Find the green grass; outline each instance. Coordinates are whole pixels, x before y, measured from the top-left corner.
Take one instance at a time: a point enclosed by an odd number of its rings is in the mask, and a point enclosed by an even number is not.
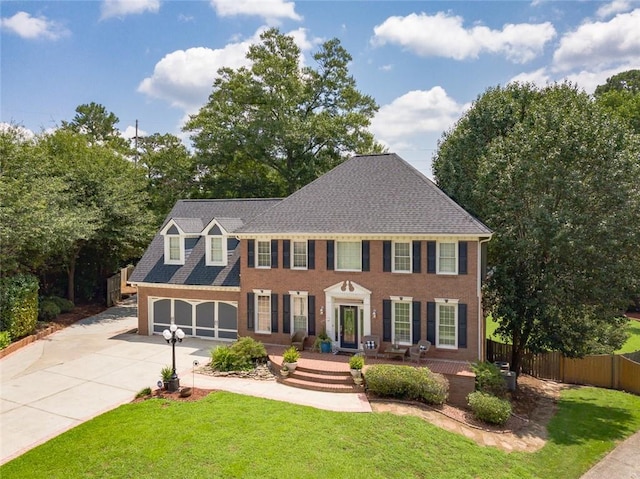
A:
[[[226,477],[261,478],[357,478],[531,478],[577,478],[622,440],[640,428],[640,397],[621,392],[590,388],[580,388],[563,391],[558,413],[549,424],[549,439],[545,447],[536,453],[506,453],[493,447],[481,447],[462,436],[442,430],[418,418],[389,414],[338,413],[219,391],[198,402],[172,402],[156,399],[122,406],[63,434],[0,467],[0,477],[5,478],[222,478]]]
[[[630,319],[626,325],[626,330],[629,335],[629,337],[620,349],[616,350],[615,353],[618,354],[640,351],[640,321]],[[499,324],[489,316],[486,320],[486,338],[499,342],[506,342],[498,336],[494,334]],[[511,344],[507,340],[506,344]]]

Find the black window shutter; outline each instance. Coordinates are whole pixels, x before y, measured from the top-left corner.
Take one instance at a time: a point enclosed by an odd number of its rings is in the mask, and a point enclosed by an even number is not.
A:
[[[271,294],[271,333],[278,333],[278,294]]]
[[[412,269],[413,273],[421,273],[421,247],[422,241],[413,241],[412,248],[413,248],[412,255],[412,263],[413,261]]]
[[[392,337],[391,330],[391,315],[392,317],[391,310],[392,304],[391,300],[383,300],[383,341],[390,342]]]
[[[435,347],[436,337],[436,302],[427,302],[427,340],[430,341]]]
[[[334,270],[334,252],[335,242],[332,240],[327,240],[326,248],[327,250],[326,265],[326,269],[329,270]]]
[[[460,241],[458,244],[458,274],[467,274],[467,255],[468,243],[465,241]]]
[[[467,304],[458,304],[458,348],[467,348]]]
[[[287,269],[290,268],[290,247],[291,243],[290,240],[283,240],[283,268]]]
[[[276,240],[271,240],[271,268],[278,268],[278,241]]]
[[[392,272],[391,264],[392,258],[391,259],[392,253],[392,246],[391,241],[383,241],[383,272]]]
[[[436,273],[436,241],[427,241],[427,273]]]
[[[255,240],[251,239],[247,240],[247,265],[249,268],[253,268],[255,264]]]
[[[370,271],[370,241],[366,240],[362,240],[362,271],[366,272]]]
[[[254,322],[255,318],[254,307],[255,306],[254,293],[247,293],[247,329],[253,332],[254,328]]]
[[[412,315],[412,341],[415,345],[421,338],[421,301],[413,301],[412,308],[413,308]]]
[[[291,304],[290,295],[283,295],[283,333],[290,334],[291,330],[290,323],[291,323],[290,304]]]
[[[309,294],[308,299],[308,335],[316,335],[316,326],[315,303],[315,296]]]
[[[315,240],[309,240],[308,243],[308,263],[307,267],[310,271],[311,270],[315,269]]]

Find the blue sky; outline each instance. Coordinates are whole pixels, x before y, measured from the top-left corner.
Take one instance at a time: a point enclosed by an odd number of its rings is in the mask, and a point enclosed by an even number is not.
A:
[[[188,1],[138,0],[76,1],[2,1],[0,5],[1,65],[0,122],[17,124],[35,132],[51,129],[73,118],[77,105],[98,102],[119,117],[118,129],[131,138],[137,119],[141,134],[172,133],[187,139],[180,126],[205,103],[218,68],[244,66],[247,48],[266,27],[275,26],[285,33],[293,35],[304,54],[306,64],[312,65],[312,56],[321,42],[336,37],[353,57],[350,70],[362,92],[373,96],[381,107],[370,127],[377,139],[431,177],[431,159],[442,133],[451,127],[477,97],[488,88],[515,80],[533,81],[539,85],[568,79],[590,93],[611,75],[640,66],[640,2],[629,0],[597,1],[477,1],[473,2],[232,0]]]

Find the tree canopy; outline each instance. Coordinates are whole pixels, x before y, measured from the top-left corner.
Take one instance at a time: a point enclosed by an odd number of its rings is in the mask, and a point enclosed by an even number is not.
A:
[[[621,122],[613,120],[585,93],[568,84],[554,85],[539,89],[529,84],[513,84],[503,88],[492,88],[482,95],[452,130],[443,135],[434,164],[434,172],[439,186],[485,222],[495,233],[488,245],[490,272],[485,286],[484,307],[500,324],[497,332],[513,343],[512,367],[517,371],[525,347],[535,350],[557,349],[569,356],[580,356],[590,352],[611,352],[624,341],[621,314],[627,304],[630,285],[639,268],[640,220],[640,189],[637,181],[640,171],[638,138]]]
[[[186,123],[185,130],[192,133],[204,196],[223,197],[288,195],[338,164],[350,154],[382,150],[367,129],[378,107],[373,98],[357,90],[355,81],[348,71],[348,65],[352,58],[336,38],[325,42],[313,57],[316,68],[301,65],[301,52],[292,37],[281,34],[277,29],[270,29],[261,34],[261,42],[250,47],[247,57],[252,66],[235,69],[220,68],[207,103]]]

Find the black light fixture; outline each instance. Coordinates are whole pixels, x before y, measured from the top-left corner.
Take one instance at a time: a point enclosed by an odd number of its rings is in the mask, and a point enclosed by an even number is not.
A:
[[[168,343],[172,345],[172,376],[169,382],[168,387],[168,391],[173,392],[178,390],[180,386],[178,377],[176,372],[175,349],[175,342],[182,342],[183,338],[185,337],[185,333],[180,329],[179,329],[175,323],[172,323],[169,328],[164,330],[162,334],[164,338]]]

